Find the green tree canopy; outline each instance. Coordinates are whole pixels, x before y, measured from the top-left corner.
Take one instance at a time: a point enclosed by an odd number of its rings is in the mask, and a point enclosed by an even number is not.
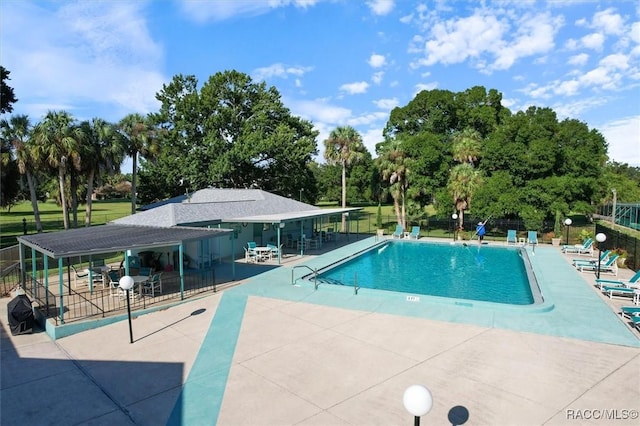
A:
[[[14,89],[7,84],[6,81],[9,80],[10,71],[6,70],[4,66],[0,66],[0,114],[9,113],[13,111],[13,106],[11,106],[19,100],[15,98]]]
[[[162,154],[152,162],[144,162],[145,173],[141,173],[141,181],[152,186],[157,198],[177,195],[186,191],[178,182],[193,190],[210,186],[237,188],[255,187],[293,197],[309,184],[315,186],[314,174],[307,166],[317,152],[316,141],[317,133],[310,122],[291,115],[280,99],[280,95],[274,87],[267,88],[265,83],[254,83],[248,75],[235,71],[214,73],[199,91],[196,77],[178,75],[156,95],[162,107],[151,119],[165,131],[160,135]]]

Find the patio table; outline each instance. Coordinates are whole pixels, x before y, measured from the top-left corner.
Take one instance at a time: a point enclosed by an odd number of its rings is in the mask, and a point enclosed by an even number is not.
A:
[[[273,250],[269,247],[263,246],[258,246],[253,249],[251,249],[257,253],[257,259],[260,260],[264,261],[265,260],[269,257],[269,253]]]
[[[148,281],[150,277],[148,276],[140,275],[136,275],[131,277],[132,278],[134,282],[134,286],[138,286],[138,293],[139,297],[142,297],[143,289],[143,284],[147,281]]]

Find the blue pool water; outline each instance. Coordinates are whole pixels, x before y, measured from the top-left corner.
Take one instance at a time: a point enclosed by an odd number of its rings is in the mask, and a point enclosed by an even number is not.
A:
[[[512,247],[500,247],[480,246],[476,244],[462,245],[392,241],[384,245],[364,253],[317,275],[319,282],[353,286],[357,278],[357,287],[463,299],[521,305],[527,305],[535,302],[520,249]]]

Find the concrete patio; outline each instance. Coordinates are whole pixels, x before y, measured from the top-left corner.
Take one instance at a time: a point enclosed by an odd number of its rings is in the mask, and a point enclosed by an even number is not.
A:
[[[6,306],[8,298],[0,302],[2,329],[1,424],[40,424],[145,425],[169,424],[202,425],[409,425],[414,421],[401,402],[404,389],[413,384],[425,384],[433,393],[434,407],[423,419],[423,424],[510,425],[603,424],[638,424],[640,381],[640,334],[615,316],[620,305],[630,305],[629,300],[609,300],[595,289],[592,275],[578,274],[554,248],[539,248],[535,261],[545,265],[553,259],[554,274],[562,270],[562,280],[549,280],[556,303],[555,316],[510,314],[501,315],[449,305],[428,304],[408,306],[365,292],[356,296],[332,289],[290,285],[291,270],[287,266],[256,276],[233,288],[132,320],[134,343],[130,345],[127,320],[51,342],[44,332],[12,337],[8,332]],[[585,291],[577,295],[584,317],[575,319],[562,298],[568,280]],[[580,326],[588,331],[600,317],[606,324],[603,332],[581,336]],[[550,321],[560,322],[561,316],[568,316],[566,327],[549,327]]]

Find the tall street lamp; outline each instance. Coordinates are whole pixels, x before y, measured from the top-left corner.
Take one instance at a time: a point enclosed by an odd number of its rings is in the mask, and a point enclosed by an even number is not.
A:
[[[414,416],[414,426],[420,426],[420,417],[427,414],[431,410],[433,403],[431,392],[424,385],[410,385],[405,391],[403,397],[403,403],[408,412]]]
[[[457,230],[456,221],[458,217],[459,216],[455,213],[454,212],[451,216],[451,217],[453,221],[453,239],[454,243],[456,239],[456,228]]]
[[[598,260],[597,275],[597,279],[600,279],[600,275],[601,255],[601,251],[602,243],[604,243],[605,242],[607,237],[604,233],[598,233],[596,236],[596,240],[599,244],[598,245]]]
[[[130,303],[130,291],[134,285],[134,279],[130,276],[124,275],[126,276],[121,277],[119,281],[119,288],[126,290],[127,309],[129,330],[130,338],[130,343],[133,343],[132,324],[131,318]]]
[[[566,244],[568,247],[569,243],[569,229],[572,223],[572,221],[570,218],[566,218],[564,223],[565,223],[567,229],[566,234]]]

